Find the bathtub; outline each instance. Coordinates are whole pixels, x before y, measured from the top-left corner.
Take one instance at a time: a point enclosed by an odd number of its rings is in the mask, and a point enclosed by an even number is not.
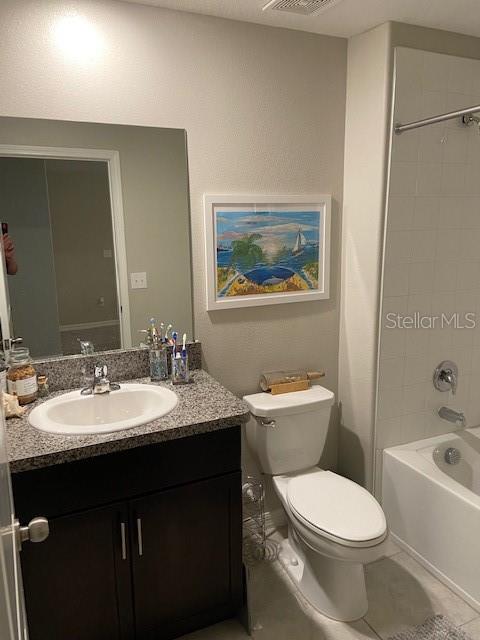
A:
[[[382,502],[393,540],[412,555],[431,572],[476,609],[480,612],[480,427],[461,431],[386,449],[383,453],[383,465]],[[445,455],[450,447],[460,452],[460,461],[455,464],[446,464]],[[453,460],[459,455],[453,451]]]

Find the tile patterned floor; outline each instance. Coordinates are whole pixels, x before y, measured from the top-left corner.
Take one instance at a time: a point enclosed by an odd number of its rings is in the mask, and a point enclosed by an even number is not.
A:
[[[369,609],[364,619],[354,623],[337,623],[319,614],[294,590],[292,582],[279,562],[259,564],[252,569],[249,579],[252,618],[254,627],[252,636],[254,640],[386,640],[399,631],[420,624],[428,617],[435,614],[444,614],[468,633],[473,640],[480,640],[480,614],[435,578],[406,553],[399,551],[367,566],[366,573]],[[237,621],[230,620],[186,636],[180,640],[249,640],[249,636]]]

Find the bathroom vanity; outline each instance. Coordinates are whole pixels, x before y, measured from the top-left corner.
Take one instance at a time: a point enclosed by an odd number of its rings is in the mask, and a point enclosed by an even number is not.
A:
[[[61,436],[39,432],[29,425],[26,418],[10,420],[7,425],[14,498],[18,517],[22,524],[37,516],[48,517],[51,536],[42,544],[25,544],[21,556],[30,640],[72,639],[81,640],[138,638],[142,640],[172,638],[234,615],[242,605],[243,595],[241,544],[241,454],[240,426],[247,418],[247,407],[203,371],[195,371],[195,384],[175,388],[180,400],[169,416],[130,430],[96,436]]]

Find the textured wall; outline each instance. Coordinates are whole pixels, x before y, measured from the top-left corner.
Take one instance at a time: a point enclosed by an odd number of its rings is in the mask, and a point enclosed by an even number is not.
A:
[[[5,115],[175,127],[187,129],[191,191],[195,319],[196,335],[203,343],[208,370],[236,393],[255,391],[260,371],[280,367],[323,367],[329,372],[324,384],[336,391],[338,343],[339,239],[342,190],[346,60],[346,40],[115,2],[81,2],[6,0],[0,6],[0,114]],[[333,193],[332,299],[327,301],[207,313],[205,307],[203,213],[203,193],[264,194]],[[70,10],[76,10],[95,28],[87,55],[68,55],[56,45],[54,29],[57,19]]]

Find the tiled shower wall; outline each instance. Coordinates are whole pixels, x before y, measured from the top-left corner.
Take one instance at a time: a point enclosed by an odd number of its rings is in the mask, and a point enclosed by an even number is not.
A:
[[[376,437],[377,461],[383,448],[452,431],[454,426],[438,418],[436,411],[444,404],[465,412],[469,426],[480,424],[480,136],[478,126],[464,127],[456,120],[394,136],[387,221],[380,345],[379,388],[377,398]],[[480,61],[401,48],[396,50],[396,81],[394,111],[394,122],[407,122],[480,103]],[[457,313],[477,313],[476,329],[435,328],[431,329],[387,329],[386,314],[390,312],[407,315],[417,312],[426,316]],[[457,395],[435,391],[432,382],[433,370],[444,359],[454,360],[459,366],[459,383]]]

